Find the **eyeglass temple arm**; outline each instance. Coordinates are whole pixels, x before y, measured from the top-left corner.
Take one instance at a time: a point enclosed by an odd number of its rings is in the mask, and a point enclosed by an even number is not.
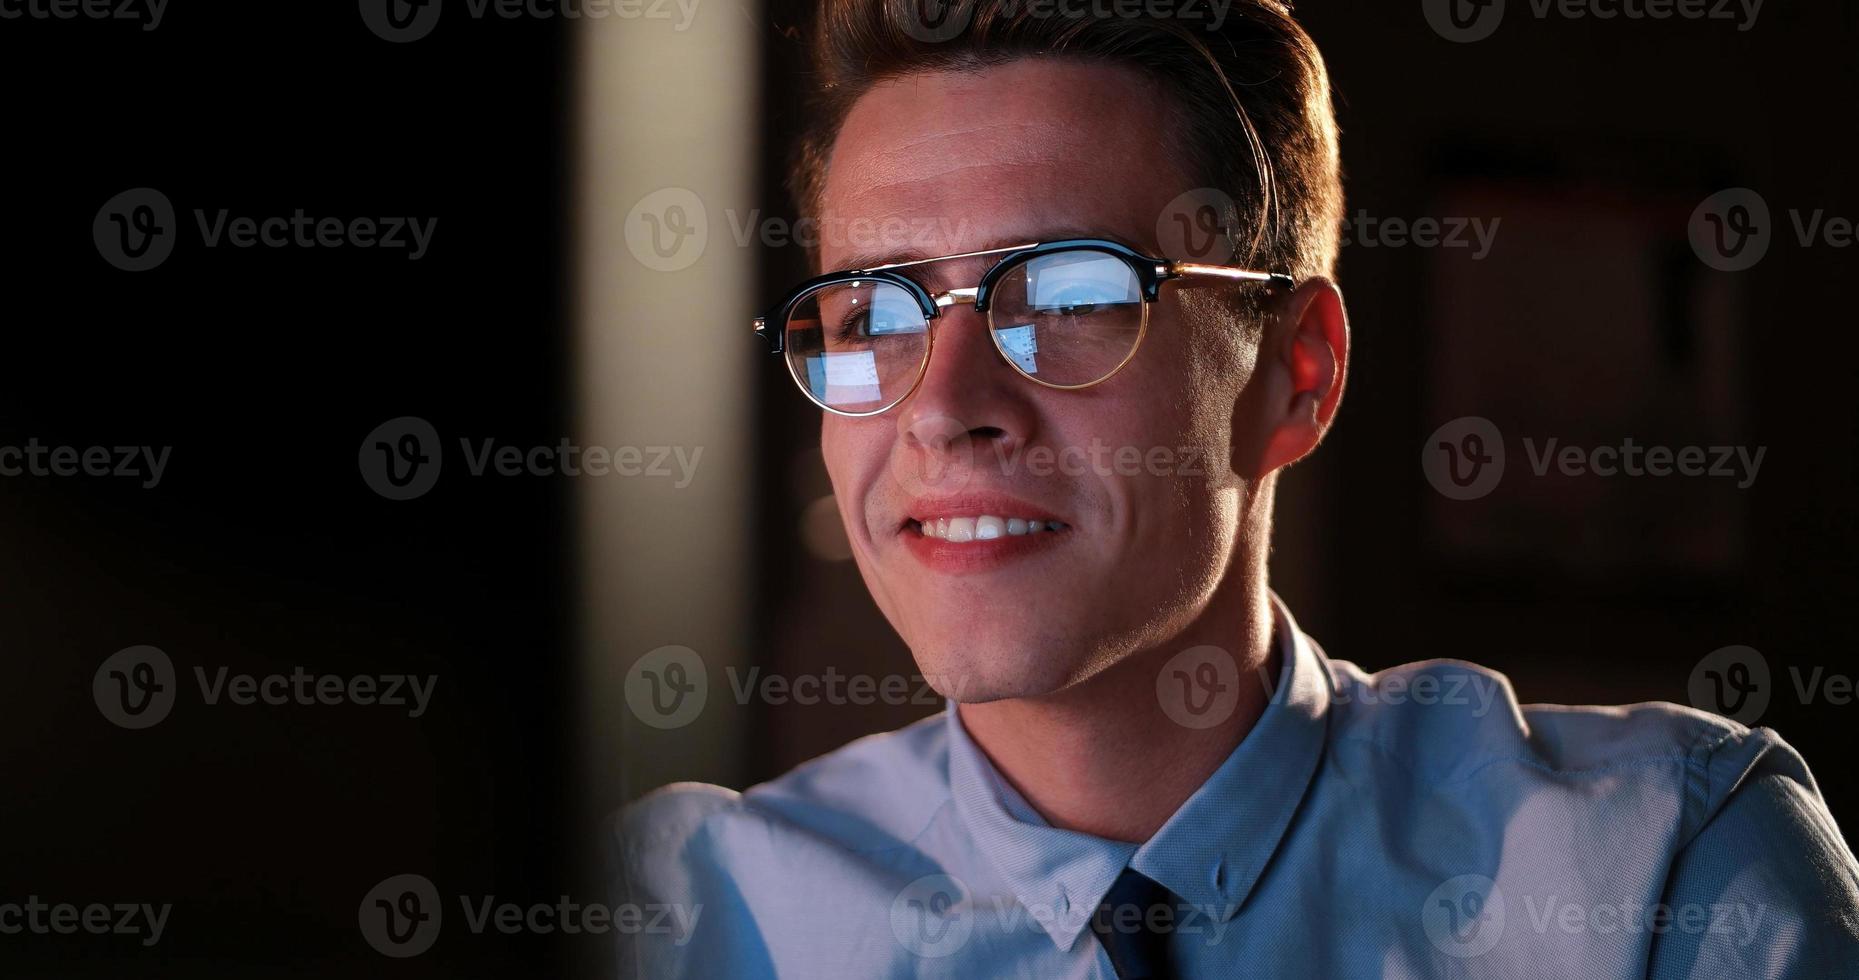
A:
[[[1187,262],[1168,262],[1164,267],[1167,276],[1180,278],[1199,277],[1210,277],[1252,282],[1260,282],[1289,291],[1295,289],[1295,281],[1291,276],[1280,273],[1266,273],[1228,266]]]

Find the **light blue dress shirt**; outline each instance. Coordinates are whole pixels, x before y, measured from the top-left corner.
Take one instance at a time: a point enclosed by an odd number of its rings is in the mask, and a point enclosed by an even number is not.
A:
[[[1327,657],[1273,598],[1282,674],[1270,705],[1233,753],[1148,842],[1136,846],[1048,826],[971,742],[954,709],[895,732],[864,738],[744,793],[694,783],[663,787],[623,811],[613,824],[615,903],[636,911],[618,946],[620,976],[654,978],[1115,978],[1089,919],[1126,866],[1168,887],[1183,907],[1162,921],[1182,977],[1859,978],[1859,872],[1804,762],[1777,734],[1667,703],[1616,707],[1519,706],[1503,675],[1458,661],[1430,661],[1373,673]]]

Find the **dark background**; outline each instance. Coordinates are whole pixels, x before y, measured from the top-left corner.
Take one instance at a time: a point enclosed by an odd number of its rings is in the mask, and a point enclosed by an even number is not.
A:
[[[454,436],[553,445],[570,424],[566,148],[573,136],[570,29],[563,21],[451,19],[417,44],[384,44],[344,5],[169,7],[159,29],[84,21],[0,21],[0,81],[7,83],[6,378],[0,389],[0,443],[173,446],[160,487],[96,478],[0,478],[0,753],[0,901],[174,903],[166,935],[150,950],[128,937],[0,936],[0,971],[9,976],[556,976],[599,961],[598,940],[455,934],[410,961],[384,959],[356,931],[357,900],[389,874],[423,873],[445,894],[547,902],[585,888],[595,851],[579,823],[574,688],[570,489],[559,479],[444,479],[413,507],[382,499],[356,473],[356,447],[383,420],[415,414]],[[1769,1],[1750,32],[1719,22],[1534,20],[1519,1],[1490,41],[1446,43],[1409,2],[1305,3],[1299,14],[1326,54],[1337,92],[1350,214],[1505,216],[1489,267],[1437,249],[1345,246],[1340,275],[1354,324],[1354,370],[1334,437],[1281,484],[1274,585],[1330,655],[1376,668],[1430,656],[1464,656],[1508,673],[1525,702],[1684,701],[1698,659],[1731,643],[1761,649],[1773,671],[1773,700],[1763,719],[1804,753],[1849,837],[1859,806],[1844,763],[1857,705],[1796,699],[1786,669],[1855,674],[1853,319],[1845,295],[1859,251],[1798,245],[1784,227],[1758,266],[1735,275],[1673,266],[1691,207],[1724,187],[1757,188],[1781,220],[1789,207],[1859,218],[1853,173],[1856,20],[1850,5]],[[828,492],[814,446],[819,418],[771,362],[745,418],[761,440],[753,662],[779,674],[911,674],[908,656],[871,604],[850,561],[820,559],[797,534],[805,508]],[[1730,494],[1708,480],[1532,482],[1517,442],[1499,490],[1459,508],[1433,492],[1417,464],[1429,432],[1460,415],[1486,415],[1510,436],[1767,446],[1758,481]],[[145,642],[164,649],[189,685],[192,671],[438,674],[433,709],[415,722],[383,709],[180,705],[159,727],[131,732],[107,723],[90,697],[92,674],[113,651]],[[365,250],[198,248],[191,209],[249,214],[438,217],[428,256]],[[738,751],[750,781],[935,706],[757,706]],[[165,192],[188,229],[173,257],[152,273],[124,274],[100,259],[89,226],[104,200],[141,185]],[[761,208],[783,211],[778,162],[795,120],[797,3],[751,13],[765,42]],[[1546,215],[1636,215],[1668,237],[1635,272],[1597,278],[1592,257],[1559,245]],[[1660,296],[1730,296],[1734,357],[1697,356],[1690,303],[1656,323],[1635,311],[1644,282]],[[1593,373],[1543,336],[1562,325],[1590,345],[1660,331],[1666,359],[1621,376]],[[760,255],[765,299],[806,272],[798,248]],[[1485,270],[1503,270],[1502,303],[1456,291]],[[1482,379],[1532,379],[1528,398],[1496,398]],[[1485,363],[1450,356],[1471,335]],[[1597,226],[1596,243],[1631,241]]]
[[[376,495],[357,474],[357,448],[375,426],[402,414],[425,417],[443,436],[550,445],[564,433],[563,131],[569,117],[561,22],[449,20],[423,42],[390,46],[363,27],[354,4],[172,5],[156,31],[114,21],[0,21],[0,76],[7,90],[6,381],[0,388],[0,443],[173,446],[163,481],[151,491],[126,478],[0,478],[0,644],[8,669],[0,697],[0,901],[174,903],[164,936],[151,949],[126,936],[0,936],[0,974],[11,976],[502,976],[559,972],[559,952],[532,938],[464,937],[402,962],[378,956],[356,930],[361,896],[389,874],[423,873],[444,893],[552,901],[564,892],[572,745],[562,706],[567,685],[566,487],[549,479],[443,478],[425,498],[399,503]],[[437,674],[431,710],[416,721],[388,707],[204,705],[192,683],[195,665],[214,673]],[[436,216],[431,248],[420,260],[376,248],[202,248],[192,209],[249,216]],[[184,226],[179,244],[160,268],[132,275],[106,264],[91,238],[91,220],[107,199],[134,186],[160,189]],[[113,651],[151,643],[172,657],[183,691],[170,717],[134,732],[107,723],[91,699],[91,676]]]

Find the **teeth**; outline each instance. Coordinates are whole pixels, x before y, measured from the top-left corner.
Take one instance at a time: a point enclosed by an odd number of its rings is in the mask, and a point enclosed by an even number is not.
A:
[[[1018,536],[1046,531],[1064,531],[1068,526],[1061,522],[1019,518],[1005,518],[994,515],[980,515],[971,517],[946,517],[916,521],[918,530],[925,537],[957,543],[992,540],[1005,536]]]

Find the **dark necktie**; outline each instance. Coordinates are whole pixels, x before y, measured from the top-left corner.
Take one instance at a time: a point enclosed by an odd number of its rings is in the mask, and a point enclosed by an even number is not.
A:
[[[1159,883],[1130,868],[1122,871],[1092,918],[1091,927],[1106,951],[1120,980],[1162,980],[1175,976],[1169,953],[1169,939],[1176,926],[1176,897]]]

